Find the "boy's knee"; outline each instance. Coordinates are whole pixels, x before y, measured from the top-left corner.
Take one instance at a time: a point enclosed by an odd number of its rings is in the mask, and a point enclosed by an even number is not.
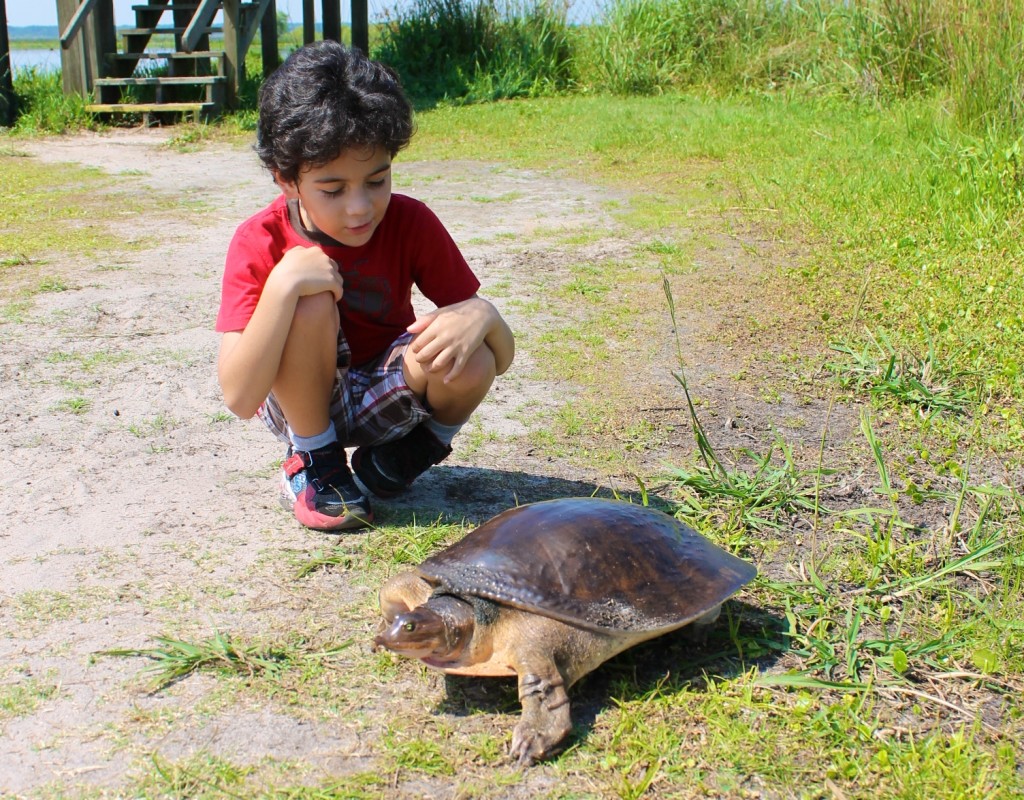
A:
[[[495,356],[487,345],[481,345],[468,359],[459,375],[450,382],[444,385],[445,389],[459,393],[481,397],[485,395],[494,381],[496,374]],[[443,380],[444,371],[434,374],[438,380]]]
[[[482,344],[470,357],[464,369],[472,384],[477,385],[485,384],[489,386],[493,381],[496,375],[496,361],[494,353],[486,344]]]
[[[340,317],[334,295],[329,292],[322,292],[317,294],[301,296],[298,300],[292,320],[292,329],[313,330],[322,331],[326,325],[334,328],[335,337],[340,323]]]

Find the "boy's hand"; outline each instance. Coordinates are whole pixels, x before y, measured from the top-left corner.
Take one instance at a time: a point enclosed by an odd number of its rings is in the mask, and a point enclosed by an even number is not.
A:
[[[460,374],[470,356],[482,345],[499,324],[503,325],[496,309],[488,302],[476,296],[465,301],[440,308],[428,314],[419,317],[406,329],[411,333],[418,335],[409,347],[416,361],[428,372],[447,370],[443,382],[448,383]]]
[[[317,294],[328,291],[334,295],[336,303],[341,300],[343,293],[343,281],[335,261],[331,259],[318,247],[295,247],[287,251],[271,272],[267,282],[273,281],[279,285],[280,291],[299,297]]]

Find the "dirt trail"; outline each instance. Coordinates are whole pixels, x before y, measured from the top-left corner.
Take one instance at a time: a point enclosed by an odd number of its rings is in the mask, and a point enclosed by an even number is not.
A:
[[[236,224],[271,200],[276,190],[248,148],[215,144],[187,154],[166,147],[164,132],[140,130],[29,143],[23,147],[41,161],[89,164],[120,176],[117,192],[186,197],[195,209],[145,217],[127,214],[124,236],[142,246],[60,266],[70,290],[37,295],[22,324],[4,324],[0,364],[0,453],[4,531],[0,536],[0,685],[25,687],[34,709],[0,720],[0,792],[16,795],[83,784],[116,792],[155,752],[167,760],[207,751],[244,764],[267,759],[301,762],[312,779],[372,767],[376,747],[363,727],[345,719],[329,725],[286,713],[269,701],[189,715],[188,709],[215,694],[214,679],[199,674],[155,696],[140,688],[140,660],[93,657],[98,650],[152,646],[154,635],[182,631],[259,631],[269,618],[280,627],[320,629],[366,642],[373,619],[310,620],[309,594],[327,594],[341,605],[370,592],[338,571],[303,589],[286,584],[270,564],[332,543],[301,528],[276,506],[276,468],[281,448],[259,424],[226,418],[214,374],[217,337],[213,330],[223,255]],[[629,255],[633,248],[604,209],[609,190],[489,164],[396,162],[396,189],[427,200],[449,227],[492,298],[516,330],[544,329],[543,286],[566,279],[568,263]],[[398,503],[378,505],[381,522],[413,510],[420,518],[480,521],[517,502],[569,494],[588,494],[616,478],[535,453],[527,436],[541,414],[564,403],[570,384],[537,379],[528,336],[511,373],[500,381],[470,428],[491,436],[463,437],[453,457]],[[694,353],[698,379],[708,392],[740,362],[722,341],[702,344],[718,352]],[[401,713],[400,690],[387,685],[363,697],[362,718]],[[555,230],[608,230],[598,245],[557,245]],[[725,243],[718,260],[758,270],[738,245]],[[524,797],[549,784],[552,774],[540,768],[517,787]],[[707,331],[721,308],[686,318],[687,331]],[[722,403],[720,425],[737,416],[734,397]],[[652,469],[680,443],[644,455]],[[650,381],[671,387],[668,365]],[[410,796],[438,791],[412,785],[402,791]],[[755,425],[735,434],[760,435]]]

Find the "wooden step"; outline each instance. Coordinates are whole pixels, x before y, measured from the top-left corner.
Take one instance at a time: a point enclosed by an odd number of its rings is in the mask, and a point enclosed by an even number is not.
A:
[[[187,27],[164,27],[158,26],[149,28],[121,28],[117,29],[117,35],[122,36],[184,35]],[[223,32],[223,28],[219,27],[211,27],[204,30],[205,34],[218,34]]]
[[[194,4],[156,5],[133,5],[132,10],[138,12],[151,12],[162,11],[169,12],[175,10],[181,10],[193,12],[199,7],[198,2]],[[241,2],[240,7],[243,13],[252,9],[258,8],[259,3]]]
[[[164,11],[181,10],[194,11],[199,7],[199,3],[189,4],[181,4],[177,3],[173,6],[166,4],[141,4],[132,6],[132,10],[145,12],[150,11]]]
[[[196,51],[192,53],[160,51],[143,52],[111,53],[105,56],[110,68],[110,77],[132,78],[134,72],[140,68],[143,72],[154,69],[153,64],[158,68],[166,71],[168,77],[191,77],[195,74],[223,76],[225,72],[225,53],[221,50],[214,51]],[[151,77],[146,74],[138,77]]]
[[[226,77],[217,75],[215,76],[158,76],[115,78],[104,78],[94,80],[94,86],[114,86],[169,85],[204,85],[226,83]]]
[[[163,112],[174,113],[197,113],[216,110],[216,104],[212,103],[195,102],[193,103],[147,103],[133,104],[127,103],[89,104],[85,105],[86,110],[93,113],[159,113]]]
[[[151,51],[128,53],[119,53],[111,54],[107,57],[122,60],[159,60],[217,59],[221,61],[224,57],[224,50],[216,50],[214,51],[195,51],[191,52],[171,51]]]

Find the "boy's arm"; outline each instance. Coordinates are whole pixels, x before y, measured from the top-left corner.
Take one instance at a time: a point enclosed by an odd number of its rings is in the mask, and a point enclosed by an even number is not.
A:
[[[446,383],[460,373],[469,357],[482,344],[486,344],[495,356],[496,374],[503,374],[513,362],[515,346],[513,333],[493,304],[475,295],[465,301],[442,307],[417,319],[407,330],[418,335],[411,346],[415,359],[431,372],[448,368]]]
[[[223,333],[218,359],[218,375],[226,406],[235,414],[243,419],[252,417],[269,394],[280,368],[282,355],[300,296],[331,292],[337,302],[342,296],[342,281],[334,262],[317,247],[297,247],[288,251],[270,273],[252,316],[243,330]]]

